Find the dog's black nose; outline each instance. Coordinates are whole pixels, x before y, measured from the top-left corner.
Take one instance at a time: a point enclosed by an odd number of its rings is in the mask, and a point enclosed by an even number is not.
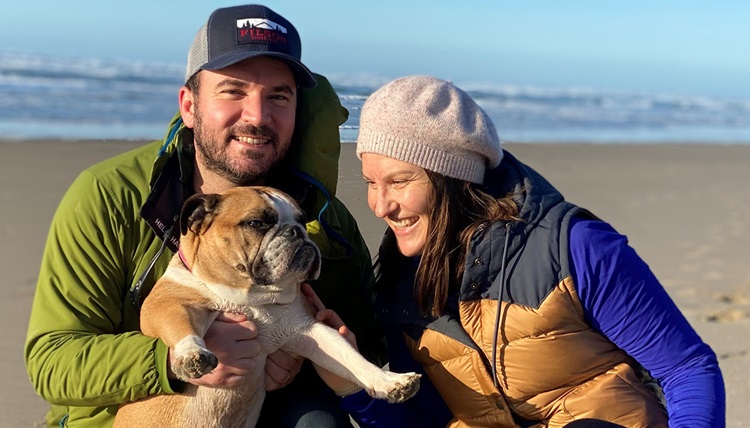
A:
[[[302,236],[302,231],[299,225],[288,225],[282,229],[281,234],[282,236],[287,237],[293,238]]]

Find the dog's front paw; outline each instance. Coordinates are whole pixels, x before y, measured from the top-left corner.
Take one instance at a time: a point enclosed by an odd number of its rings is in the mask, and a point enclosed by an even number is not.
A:
[[[173,352],[174,358],[171,365],[172,370],[179,379],[186,380],[199,378],[206,374],[210,373],[218,364],[218,360],[216,356],[207,349],[206,349],[202,339],[198,337],[187,337],[178,343]]]
[[[384,399],[391,403],[397,403],[405,401],[414,396],[419,389],[419,385],[421,374],[417,374],[412,372],[400,374],[386,371],[385,374],[386,378],[385,389],[379,390],[378,388],[368,389],[368,394],[375,398]]]
[[[218,360],[216,356],[208,351],[204,352],[200,350],[195,350],[176,357],[173,363],[172,368],[175,374],[182,380],[199,378],[206,374],[210,373],[218,364]]]

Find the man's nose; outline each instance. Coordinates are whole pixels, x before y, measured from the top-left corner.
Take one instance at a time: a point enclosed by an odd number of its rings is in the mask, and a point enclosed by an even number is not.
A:
[[[246,98],[243,103],[242,120],[258,127],[270,123],[270,110],[263,96],[259,94],[249,94]]]

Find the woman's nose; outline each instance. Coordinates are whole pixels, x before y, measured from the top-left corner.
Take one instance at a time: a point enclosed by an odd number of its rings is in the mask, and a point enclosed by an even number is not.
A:
[[[379,218],[384,218],[393,211],[397,205],[395,201],[386,189],[379,189],[377,190],[371,190],[371,200],[370,207],[374,214]]]

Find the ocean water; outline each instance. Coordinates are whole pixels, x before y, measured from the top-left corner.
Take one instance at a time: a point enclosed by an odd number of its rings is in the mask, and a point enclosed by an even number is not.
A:
[[[166,126],[177,108],[177,92],[182,84],[184,65],[180,63],[155,63],[83,58],[53,57],[22,53],[0,52],[0,139],[31,139],[44,138],[67,139],[155,139],[163,137]],[[739,144],[750,144],[750,99],[662,93],[651,93],[576,87],[538,87],[511,85],[497,82],[455,81],[457,85],[472,95],[494,121],[502,140],[518,142],[547,142],[586,141],[597,142],[701,142]],[[368,95],[392,78],[375,74],[361,75],[329,73],[328,77],[351,116],[341,128],[342,141],[356,141],[361,107]]]

